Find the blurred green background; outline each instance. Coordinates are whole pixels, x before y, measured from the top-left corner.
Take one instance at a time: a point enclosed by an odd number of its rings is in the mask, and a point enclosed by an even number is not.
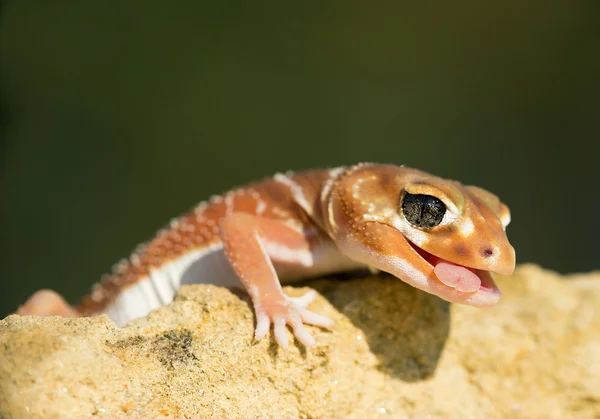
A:
[[[259,4],[148,1],[58,2],[3,1],[0,30],[2,241],[0,281],[0,315],[5,316],[41,286],[56,289],[74,301],[115,262],[173,217],[212,194],[279,171],[371,161],[405,164],[487,188],[500,196],[511,208],[514,220],[508,230],[520,262],[535,262],[560,272],[585,271],[599,268],[600,208],[598,162],[600,154],[600,4],[596,1],[511,0],[490,2],[363,2]]]

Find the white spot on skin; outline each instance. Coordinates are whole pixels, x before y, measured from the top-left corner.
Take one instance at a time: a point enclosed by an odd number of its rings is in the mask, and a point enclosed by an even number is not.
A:
[[[104,289],[99,283],[95,283],[93,287],[91,294],[90,292],[90,297],[92,300],[97,302],[102,300],[104,297]]]
[[[255,211],[257,215],[262,215],[264,212],[267,206],[264,200],[260,199],[257,199],[257,202]]]
[[[141,261],[139,256],[137,254],[133,254],[130,258],[130,260],[133,265],[133,266],[138,267],[141,265]]]
[[[200,203],[199,203],[194,210],[195,214],[199,215],[200,214],[204,212],[208,206],[208,204],[204,201]]]
[[[296,183],[292,181],[289,177],[284,174],[280,173],[278,173],[273,176],[273,179],[277,182],[285,185],[289,187],[290,188],[295,187]]]
[[[507,210],[503,215],[502,213],[501,222],[502,223],[504,230],[510,224],[511,220],[511,216],[509,212]]]
[[[470,219],[466,219],[461,223],[460,228],[460,232],[462,236],[467,237],[471,235],[474,232],[475,228],[474,224]]]
[[[248,191],[253,199],[258,200],[260,199],[260,195],[257,191],[253,189],[249,189]]]
[[[223,198],[222,196],[218,195],[214,195],[210,198],[209,202],[216,204],[222,203],[224,199]]]
[[[126,259],[122,259],[114,266],[113,267],[112,271],[115,273],[120,275],[126,272],[128,266],[128,262]]]
[[[234,200],[234,193],[227,193],[225,197],[226,213],[226,214],[230,214],[233,212]]]
[[[344,166],[339,166],[341,167],[334,168],[329,171],[329,175],[331,179],[335,179],[336,178],[346,169]]]
[[[358,178],[352,186],[352,197],[357,200],[361,199],[360,198],[359,193],[359,189],[364,181],[365,181],[365,178]]]
[[[271,210],[274,215],[275,215],[282,218],[289,218],[289,212],[281,209],[282,208],[276,207],[275,207]]]

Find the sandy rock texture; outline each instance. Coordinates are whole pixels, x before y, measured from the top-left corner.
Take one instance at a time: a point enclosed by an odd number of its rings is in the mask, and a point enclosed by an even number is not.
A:
[[[10,316],[0,322],[0,418],[201,418],[536,418],[600,418],[600,273],[565,278],[531,265],[520,266],[513,276],[497,278],[505,297],[495,308],[485,309],[451,305],[387,276],[339,280],[319,280],[306,283],[323,295],[311,307],[337,321],[333,331],[310,328],[319,346],[308,351],[298,344],[282,350],[269,339],[252,343],[254,317],[247,299],[240,293],[205,285],[183,287],[172,304],[120,330],[105,316],[81,319],[41,318]],[[307,289],[286,289],[289,294],[299,295]]]

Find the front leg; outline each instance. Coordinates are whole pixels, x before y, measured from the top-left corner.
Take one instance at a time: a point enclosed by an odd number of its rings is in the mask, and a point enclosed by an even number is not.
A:
[[[299,298],[290,298],[284,294],[271,260],[283,261],[296,264],[300,267],[309,267],[313,263],[309,240],[305,235],[282,222],[244,213],[233,213],[223,218],[220,223],[220,233],[226,256],[252,299],[256,316],[255,340],[259,340],[269,332],[270,323],[274,325],[274,336],[279,345],[287,348],[288,340],[285,328],[286,324],[291,326],[297,339],[306,346],[315,346],[315,342],[303,323],[324,327],[330,327],[334,324],[329,318],[315,314],[305,308],[315,297],[314,290]]]

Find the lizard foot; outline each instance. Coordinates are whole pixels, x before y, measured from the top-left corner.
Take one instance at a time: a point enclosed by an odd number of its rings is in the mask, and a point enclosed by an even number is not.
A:
[[[77,317],[81,315],[78,312],[66,302],[62,296],[53,291],[44,289],[39,291],[38,291],[29,298],[26,303],[17,310],[16,314],[21,315],[46,316]]]
[[[255,310],[257,321],[255,333],[255,340],[259,340],[266,335],[269,330],[270,324],[273,324],[274,335],[277,343],[284,348],[288,346],[288,339],[286,331],[286,325],[291,326],[295,336],[301,343],[307,347],[313,347],[317,344],[304,325],[308,324],[321,327],[328,328],[333,326],[333,321],[326,317],[312,312],[305,308],[316,298],[316,292],[312,290],[299,297],[294,298],[285,296],[277,301],[266,304],[261,304],[255,305]]]

